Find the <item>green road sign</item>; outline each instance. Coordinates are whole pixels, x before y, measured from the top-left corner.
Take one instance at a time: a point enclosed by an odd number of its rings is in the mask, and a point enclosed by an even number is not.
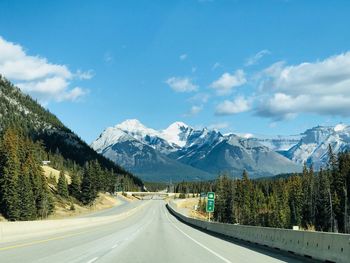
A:
[[[200,198],[201,197],[205,198],[207,195],[205,192],[203,192],[200,194]]]
[[[207,196],[208,200],[214,200],[215,198],[215,193],[213,192],[208,192]]]
[[[206,211],[209,212],[214,212],[214,200],[210,199],[208,199],[207,202]]]

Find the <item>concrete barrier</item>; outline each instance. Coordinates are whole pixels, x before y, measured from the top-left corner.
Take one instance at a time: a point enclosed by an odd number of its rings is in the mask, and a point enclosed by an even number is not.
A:
[[[342,263],[350,263],[350,234],[344,234],[320,232],[315,232],[294,230],[262,227],[248,226],[211,222],[190,218],[178,212],[174,203],[169,203],[167,206],[171,213],[183,221],[189,224],[208,231],[230,237],[278,249],[300,255],[323,261]]]
[[[99,217],[79,218],[66,219],[52,220],[28,221],[12,222],[0,222],[0,243],[16,241],[40,236],[60,233],[73,230],[81,230],[87,228],[96,226],[115,222],[123,219],[134,214],[143,207],[150,202],[145,202],[142,204],[125,212],[116,215]]]

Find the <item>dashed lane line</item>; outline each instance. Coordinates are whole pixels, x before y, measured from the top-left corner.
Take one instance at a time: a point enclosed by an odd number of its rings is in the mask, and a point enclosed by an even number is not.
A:
[[[92,259],[87,262],[87,263],[91,263],[95,262],[98,258],[99,257],[96,257]]]

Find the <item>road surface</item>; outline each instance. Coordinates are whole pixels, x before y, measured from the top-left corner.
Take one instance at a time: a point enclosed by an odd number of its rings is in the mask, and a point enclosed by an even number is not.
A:
[[[114,197],[121,203],[116,206],[98,211],[93,212],[78,216],[76,217],[81,218],[95,217],[97,216],[99,217],[104,216],[108,216],[118,214],[124,212],[137,206],[142,202],[132,201],[127,201],[123,198],[118,196]]]
[[[71,263],[80,262],[86,263],[101,262],[108,262],[112,263],[119,262],[127,263],[148,262],[162,263],[181,262],[201,263],[226,262],[260,263],[281,262],[306,262],[299,259],[280,254],[277,252],[255,247],[250,248],[221,239],[207,234],[182,223],[169,213],[165,206],[165,202],[161,200],[149,200],[139,211],[123,220],[97,227],[74,231],[17,242],[1,244],[0,253],[0,263],[6,263],[19,262],[32,263],[63,263],[67,262]]]

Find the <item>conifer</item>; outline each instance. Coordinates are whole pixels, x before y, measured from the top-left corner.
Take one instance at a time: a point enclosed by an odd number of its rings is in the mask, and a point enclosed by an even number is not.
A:
[[[69,197],[68,187],[66,177],[64,171],[61,171],[59,175],[59,177],[57,187],[57,193],[62,197],[66,199]]]

